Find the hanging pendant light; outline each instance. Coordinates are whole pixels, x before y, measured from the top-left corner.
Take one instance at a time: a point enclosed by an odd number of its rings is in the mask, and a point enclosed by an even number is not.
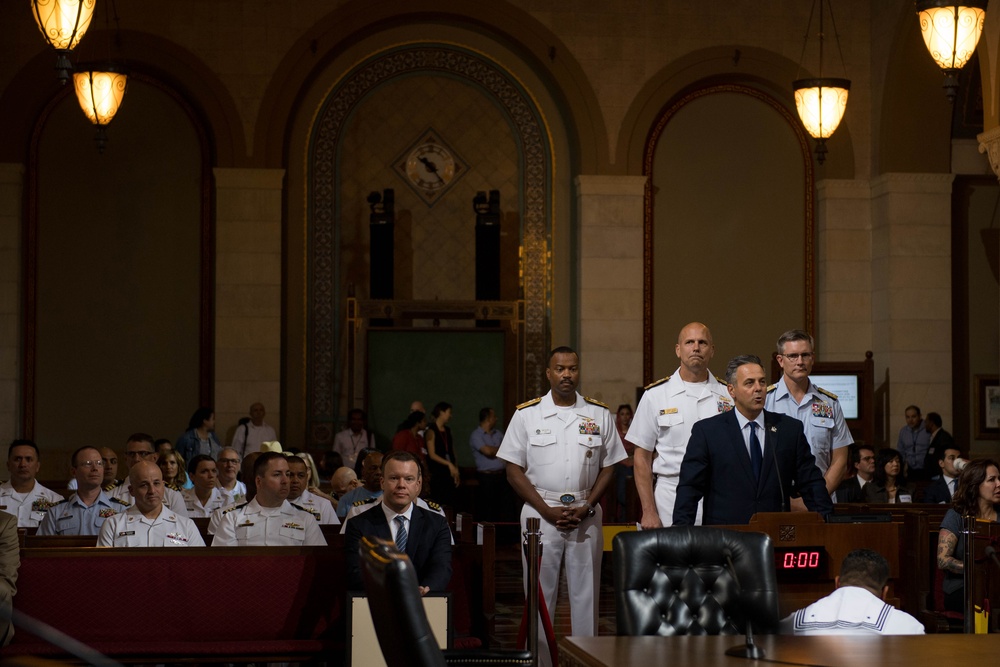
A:
[[[95,139],[99,150],[102,154],[107,142],[106,126],[112,121],[120,107],[126,89],[127,75],[113,65],[106,65],[99,68],[81,65],[73,75],[76,95],[81,108],[91,123],[97,126]]]
[[[797,112],[806,130],[817,141],[815,152],[819,163],[823,165],[827,151],[825,142],[839,126],[845,112],[851,83],[849,79],[824,77],[823,72],[824,57],[823,0],[818,0],[820,8],[819,25],[819,77],[798,79],[792,83]],[[816,4],[814,0],[810,15],[800,60],[800,69],[805,52]],[[839,51],[840,44],[833,17],[832,8],[827,1]],[[841,66],[843,69],[843,55],[840,51]]]
[[[958,83],[958,73],[973,55],[983,30],[988,0],[917,0],[915,4],[919,19],[921,32],[928,51],[945,75],[943,87],[949,102],[954,102],[957,95]]]
[[[66,85],[73,68],[68,56],[86,33],[89,27],[97,0],[31,0],[32,12],[36,23],[46,42],[56,50],[57,58],[55,67],[60,84]]]

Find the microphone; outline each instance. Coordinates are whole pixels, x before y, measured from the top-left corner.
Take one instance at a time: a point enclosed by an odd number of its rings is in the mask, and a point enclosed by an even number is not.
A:
[[[996,549],[991,545],[987,545],[984,550],[984,555],[989,557],[1000,568],[1000,559],[998,559]]]
[[[775,472],[778,481],[779,489],[781,496],[781,511],[783,512],[788,511],[786,505],[787,497],[785,493],[781,479],[781,475],[776,454],[776,445],[772,447],[772,456]],[[765,443],[766,441],[766,434],[765,436]]]
[[[752,621],[748,615],[746,615],[746,627],[745,644],[740,646],[736,646],[726,650],[726,655],[736,657],[741,657],[758,660],[764,659],[765,654],[764,650],[756,645],[754,641],[752,627]],[[726,567],[733,579],[738,597],[742,597],[742,588],[732,558],[732,551],[727,547],[722,550],[722,554],[725,558],[726,562]]]

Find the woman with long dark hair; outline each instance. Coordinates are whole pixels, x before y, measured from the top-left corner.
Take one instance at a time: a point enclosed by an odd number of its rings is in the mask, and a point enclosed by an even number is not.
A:
[[[963,517],[971,515],[978,519],[996,523],[1000,506],[1000,465],[993,459],[980,458],[970,461],[961,472],[952,501],[952,505],[944,517],[940,526],[937,553],[937,567],[944,571],[943,587],[945,608],[949,610],[964,613],[964,563],[965,537],[963,533]]]
[[[200,454],[209,456],[216,461],[222,448],[214,432],[215,426],[215,419],[214,410],[209,407],[200,407],[190,418],[187,431],[177,439],[174,449],[187,461]]]
[[[864,486],[864,501],[870,503],[913,503],[914,485],[907,481],[903,468],[901,455],[897,450],[890,448],[883,448],[877,452],[873,480]]]
[[[431,479],[431,497],[440,504],[454,507],[455,490],[460,483],[460,473],[457,467],[451,430],[447,425],[452,415],[452,406],[445,402],[439,402],[433,409],[424,436],[427,453],[427,462]]]

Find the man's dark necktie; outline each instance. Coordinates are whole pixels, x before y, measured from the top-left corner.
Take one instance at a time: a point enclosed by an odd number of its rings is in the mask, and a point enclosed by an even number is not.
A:
[[[395,540],[397,548],[400,552],[405,553],[407,542],[407,533],[405,525],[405,520],[403,516],[396,516],[395,519],[398,525]]]
[[[749,445],[752,465],[756,480],[759,480],[762,467],[762,454],[760,442],[756,434],[756,430],[758,426],[757,422],[749,421],[750,430]]]

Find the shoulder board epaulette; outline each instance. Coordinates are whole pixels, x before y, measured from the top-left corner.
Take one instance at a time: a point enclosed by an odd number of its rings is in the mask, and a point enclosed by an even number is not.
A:
[[[838,396],[835,394],[821,387],[817,387],[817,390],[821,393],[835,400],[838,400]]]
[[[306,512],[311,514],[310,510],[307,509],[297,504],[290,501],[289,500],[289,504],[294,508],[300,511]]]
[[[723,385],[728,385],[728,382],[723,378],[718,376],[714,376],[717,382]]]
[[[51,507],[54,507],[64,503],[68,502],[68,498],[64,498],[63,500],[58,501],[54,503]]]
[[[249,503],[243,503],[241,504],[235,505],[226,509],[222,510],[223,515],[227,514],[232,511],[239,509],[246,506]]]
[[[438,511],[442,509],[440,504],[434,501],[429,500],[425,500],[426,503],[429,508],[433,510]]]
[[[176,484],[171,482],[171,483],[166,484],[166,488],[168,488],[172,490],[177,492],[181,492],[182,490],[181,488],[176,485]]]
[[[672,376],[667,376],[655,381],[645,386],[643,389],[648,390],[655,387],[660,385],[670,380]]]
[[[772,384],[767,387],[766,392],[769,393],[777,389],[777,384],[775,383],[776,384]]]
[[[112,497],[110,498],[111,502],[116,502],[126,507],[130,507],[131,505],[132,504],[120,498],[116,497]]]
[[[358,507],[373,503],[379,501],[381,498],[381,496],[374,496],[374,497],[363,499],[358,500],[353,503],[353,507]]]
[[[593,398],[584,396],[584,400],[589,403],[603,407],[606,409],[610,410],[610,407],[606,404]]]
[[[539,403],[543,399],[540,397],[538,397],[522,403],[516,406],[516,409],[519,410]]]
[[[122,484],[123,480],[114,480],[110,482],[103,487],[103,491],[111,491],[118,487]]]

